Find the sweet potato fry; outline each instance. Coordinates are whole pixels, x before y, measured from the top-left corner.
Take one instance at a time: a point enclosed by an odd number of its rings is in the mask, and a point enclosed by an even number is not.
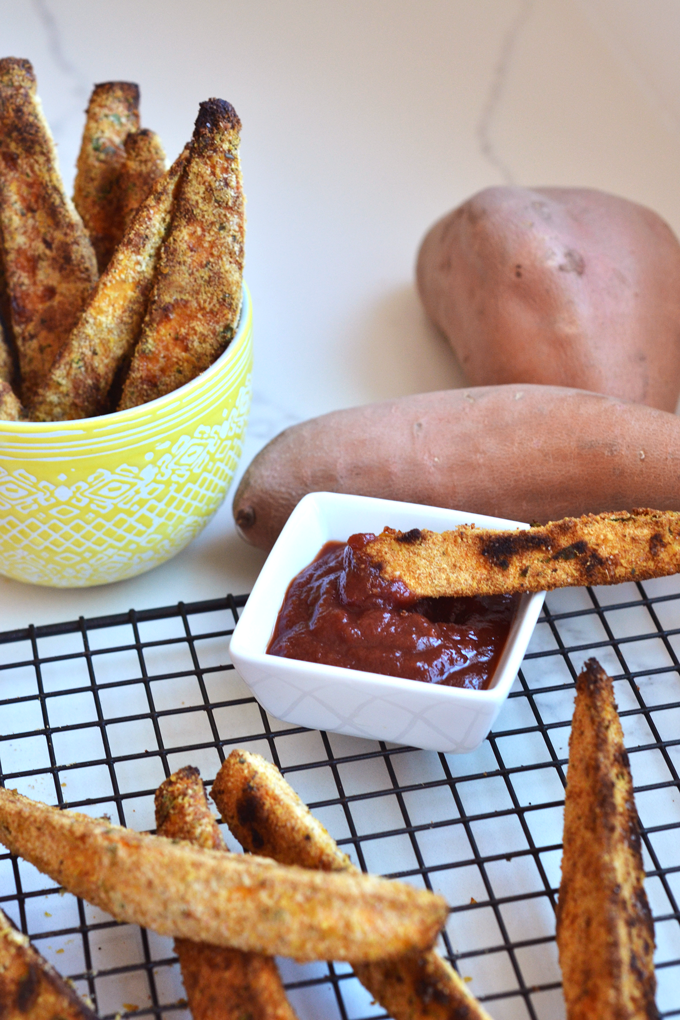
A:
[[[72,334],[58,356],[45,382],[31,406],[29,416],[36,421],[56,421],[77,419],[100,414],[108,410],[109,394],[117,374],[130,355],[145,313],[162,242],[168,230],[175,191],[187,156],[183,152],[163,177],[158,181],[138,212],[101,278]]]
[[[242,1020],[246,1016],[254,1020],[295,1020],[295,1014],[288,1001],[275,962],[271,957],[194,942],[184,939],[175,939],[175,946],[193,1020]],[[219,828],[210,812],[198,769],[187,766],[172,775],[159,786],[155,799],[157,831],[160,835],[189,842],[207,849],[228,851]]]
[[[12,311],[12,326],[21,376],[21,396],[26,402],[35,392],[48,371],[57,353],[68,337],[97,279],[95,255],[80,218],[64,192],[58,169],[56,151],[36,93],[36,81],[29,61],[5,57],[0,62],[0,214],[5,270]]]
[[[188,164],[179,186],[169,235],[161,250],[159,268],[142,331],[123,390],[120,408],[132,407],[168,393],[202,373],[225,349],[234,335],[240,312],[245,222],[244,205],[238,149],[240,122],[233,108],[223,100],[211,99],[201,104],[192,139]]]
[[[526,530],[494,531],[466,525],[441,534],[417,529],[404,533],[388,528],[355,553],[358,563],[367,558],[387,581],[401,581],[416,597],[483,595],[544,591],[566,586],[597,585],[636,581],[677,573],[680,569],[680,512],[635,509],[630,513],[624,511],[564,519]]]
[[[34,948],[26,935],[17,930],[4,913],[0,910],[0,1014],[4,1020],[25,1020],[29,1017],[33,1020],[96,1020],[96,1015],[80,998],[75,991]]]
[[[0,231],[0,380],[12,384],[15,376],[15,366],[10,337],[11,323],[11,315],[9,297],[4,266],[2,236]]]
[[[273,858],[279,862],[324,871],[357,872],[355,867],[274,766],[259,755],[234,749],[223,764],[212,787],[211,794],[229,828],[247,850]],[[393,960],[353,964],[357,977],[395,1020],[489,1020],[488,1014],[469,992],[455,970],[434,951]]]
[[[446,917],[448,908],[442,898],[402,883],[388,882],[373,876],[345,874],[324,875],[302,869],[282,866],[264,858],[227,854],[128,830],[75,812],[61,811],[0,787],[0,842],[71,891],[123,921],[148,927],[162,934],[272,955],[287,955],[301,960],[354,958],[365,961],[422,951],[432,945]]]
[[[124,232],[124,226],[119,210],[116,184],[119,172],[125,160],[124,142],[129,133],[139,130],[139,88],[135,83],[114,81],[95,85],[89,101],[80,151],[77,160],[77,171],[74,186],[74,203],[90,236],[96,254],[99,273],[103,272]]]
[[[22,406],[9,383],[0,379],[0,420],[19,421],[23,416],[23,411]]]
[[[612,682],[595,659],[587,661],[577,681],[577,693],[569,746],[569,762],[564,821],[564,845],[557,917],[557,939],[568,1020],[606,1020],[616,1018],[651,1020],[659,1016],[655,1006],[654,929],[645,891],[639,828],[629,764],[614,700]]]
[[[10,347],[5,335],[4,323],[0,318],[0,381],[11,384],[14,373],[14,369],[13,360]]]
[[[165,173],[166,159],[164,150],[158,135],[147,128],[128,134],[124,142],[125,158],[120,167],[115,187],[118,212],[123,229],[127,230],[136,211],[147,197],[155,183]]]

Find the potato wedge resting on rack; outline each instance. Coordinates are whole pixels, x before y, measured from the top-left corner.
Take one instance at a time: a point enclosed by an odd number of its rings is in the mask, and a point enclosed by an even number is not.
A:
[[[569,745],[569,762],[564,818],[564,844],[557,916],[557,940],[568,1020],[655,1020],[659,1015],[655,1004],[654,927],[645,891],[639,822],[634,800],[632,778],[610,679],[595,659],[590,659],[578,677],[575,708]]]
[[[288,1001],[273,957],[176,938],[175,947],[193,1020],[243,1020],[244,1016],[256,1020],[296,1020],[296,1016]],[[228,851],[220,830],[210,811],[198,769],[187,765],[171,775],[158,787],[155,797],[157,834],[176,840],[184,840],[207,849]]]
[[[270,857],[280,862],[328,872],[339,871],[358,872],[355,867],[274,766],[257,754],[237,749],[232,751],[222,766],[212,787],[211,794],[229,828],[247,850]],[[395,1020],[490,1020],[489,1015],[467,989],[462,979],[452,967],[434,951],[398,959],[371,963],[353,963],[356,976]]]
[[[367,875],[339,874],[324,875],[306,870],[278,865],[269,859],[204,849],[137,832],[69,810],[62,811],[0,787],[0,842],[71,892],[124,921],[147,927],[162,934],[272,955],[286,955],[300,960],[353,959],[367,961],[423,951],[433,944],[448,915],[443,898],[408,885]]]

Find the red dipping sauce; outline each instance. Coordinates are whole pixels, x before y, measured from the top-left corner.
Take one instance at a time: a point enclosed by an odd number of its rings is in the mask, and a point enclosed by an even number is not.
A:
[[[520,596],[501,596],[417,599],[403,584],[386,582],[367,558],[360,555],[362,547],[375,535],[352,535],[347,543],[329,541],[314,560],[289,585],[267,652],[273,655],[373,672],[407,679],[475,689],[486,688],[502,653]]]

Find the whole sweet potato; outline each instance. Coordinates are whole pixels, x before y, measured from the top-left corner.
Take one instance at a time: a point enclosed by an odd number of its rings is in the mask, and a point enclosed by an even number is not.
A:
[[[417,260],[417,285],[426,311],[448,339],[472,386],[520,382],[584,388],[674,412],[680,390],[680,244],[664,220],[642,205],[592,189],[495,187],[479,192],[435,224],[423,240]]]
[[[236,492],[232,511],[244,539],[265,550],[270,548],[297,502],[308,492],[325,490],[383,497],[533,522],[643,506],[661,510],[680,509],[680,420],[674,414],[595,393],[570,388],[509,385],[427,393],[335,412],[290,427],[277,436],[253,459]]]

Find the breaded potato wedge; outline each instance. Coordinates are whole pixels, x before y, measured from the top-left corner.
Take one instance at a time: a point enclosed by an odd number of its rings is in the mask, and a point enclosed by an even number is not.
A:
[[[71,985],[61,977],[31,944],[28,937],[15,928],[7,916],[0,910],[0,1016],[5,1020],[96,1020],[96,1015],[82,1000]]]
[[[286,955],[300,960],[357,958],[365,961],[422,951],[432,945],[448,914],[443,898],[398,882],[391,882],[372,876],[345,874],[322,874],[276,864],[268,859],[209,850],[134,831],[71,811],[56,809],[0,787],[0,842],[71,892],[110,913],[114,918],[150,928],[161,934],[272,955]]]
[[[2,235],[0,230],[0,380],[12,384],[15,376],[15,366],[11,340],[11,312],[4,265]]]
[[[557,940],[568,1020],[651,1020],[658,1017],[655,1001],[654,928],[645,890],[639,825],[628,758],[614,699],[612,682],[595,659],[590,659],[579,676],[570,740],[564,819],[564,843],[557,915]]]
[[[358,871],[286,781],[276,767],[257,754],[237,749],[228,756],[218,773],[210,793],[228,826],[245,849],[285,863],[323,871]],[[488,1014],[468,990],[457,972],[434,951],[393,960],[353,964],[357,977],[395,1020],[490,1020]]]
[[[243,1020],[244,1016],[256,1020],[295,1020],[295,1014],[287,999],[275,961],[270,957],[176,938],[175,946],[193,1020]],[[188,766],[174,773],[157,788],[155,799],[157,833],[165,837],[189,842],[207,849],[227,851],[220,829],[210,811],[198,769]]]
[[[137,406],[173,390],[199,375],[224,351],[236,332],[241,304],[245,227],[244,202],[238,148],[241,122],[232,107],[223,100],[213,99],[201,103],[192,139],[189,160],[178,189],[169,235],[161,250],[158,272],[141,334],[122,393],[120,409]]]
[[[0,420],[13,421],[17,421],[23,419],[23,409],[10,384],[0,379]]]
[[[11,385],[14,375],[14,362],[9,344],[5,334],[5,329],[2,319],[0,319],[0,381]]]
[[[5,57],[0,62],[0,218],[7,285],[11,303],[12,327],[21,376],[21,397],[26,403],[37,390],[72,330],[97,279],[97,272],[94,252],[79,216],[64,191],[58,169],[56,150],[36,93],[36,81],[29,61]]]
[[[566,586],[602,585],[641,580],[677,573],[680,569],[680,512],[636,508],[630,513],[623,511],[569,518],[524,530],[498,531],[467,525],[441,533],[415,529],[405,533],[389,528],[355,552],[357,567],[368,561],[390,582],[400,581],[416,597],[484,595],[544,591]]]
[[[139,129],[139,87],[136,83],[114,81],[95,85],[87,107],[85,125],[78,157],[73,200],[91,239],[96,254],[99,273],[103,272],[124,232],[124,226],[118,203],[117,178],[125,159],[124,143],[127,136]]]
[[[119,217],[124,230],[127,230],[135,213],[147,197],[155,183],[164,174],[166,167],[166,156],[160,139],[156,133],[146,128],[128,134],[124,142],[125,158],[120,167],[115,186]]]
[[[169,227],[174,196],[186,158],[185,151],[156,184],[134,218],[128,231],[116,250],[69,339],[62,349],[30,408],[29,417],[37,421],[58,421],[78,419],[100,414],[109,410],[109,395],[117,375],[130,356],[144,317],[162,243]]]

